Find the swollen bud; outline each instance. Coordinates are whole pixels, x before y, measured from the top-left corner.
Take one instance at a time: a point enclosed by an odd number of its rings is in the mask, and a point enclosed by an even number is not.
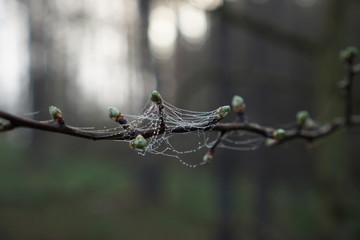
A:
[[[296,121],[298,125],[302,125],[309,119],[310,115],[308,111],[298,111],[296,115]]]
[[[108,107],[108,111],[110,119],[114,121],[118,122],[119,119],[121,114],[119,110],[120,109],[118,109],[115,107]]]
[[[244,111],[246,107],[244,100],[241,96],[235,95],[232,100],[232,105],[234,112],[238,113],[243,112],[244,112]]]
[[[278,141],[283,140],[286,135],[286,131],[283,129],[278,129],[274,131],[273,134],[274,139]]]
[[[147,140],[141,135],[139,135],[134,139],[129,142],[129,144],[130,148],[134,149],[138,149],[142,150],[146,148],[147,144]]]
[[[161,95],[155,90],[151,92],[150,96],[150,100],[155,103],[158,104],[160,104],[162,101]]]
[[[228,105],[220,107],[219,107],[216,112],[216,116],[218,120],[219,119],[220,120],[225,118],[230,112],[230,106]]]
[[[359,50],[355,47],[351,46],[349,46],[343,50],[340,51],[340,57],[342,61],[348,62],[352,62],[357,54],[358,54]]]
[[[50,106],[49,108],[49,112],[53,120],[57,122],[63,122],[63,118],[62,113],[60,109],[54,106]]]
[[[203,163],[206,164],[210,163],[212,162],[214,153],[209,151],[209,152],[206,153],[203,158]]]
[[[120,113],[119,109],[118,109],[115,107],[109,107],[108,110],[110,119],[116,122],[117,122],[122,125],[124,129],[127,129],[129,126],[126,124],[128,123],[124,115]]]

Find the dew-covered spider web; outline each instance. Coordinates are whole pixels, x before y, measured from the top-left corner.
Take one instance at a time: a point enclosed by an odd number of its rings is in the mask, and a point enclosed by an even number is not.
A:
[[[202,149],[207,147],[210,137],[207,130],[211,130],[217,120],[218,109],[206,112],[192,111],[178,108],[163,100],[161,104],[162,108],[160,113],[159,105],[149,100],[144,107],[139,115],[132,115],[124,114],[129,126],[123,131],[134,132],[151,132],[151,136],[146,139],[147,145],[145,148],[138,151],[139,154],[144,155],[148,153],[176,158],[184,165],[190,167],[195,167],[198,165],[190,163],[192,159],[186,159],[184,155],[190,155]],[[162,130],[162,123],[165,128],[165,130]]]
[[[152,154],[165,156],[177,159],[181,163],[188,167],[196,167],[205,163],[202,160],[203,155],[213,146],[219,137],[219,133],[212,131],[217,122],[225,117],[221,107],[211,111],[192,111],[179,108],[174,106],[162,99],[160,104],[150,100],[149,99],[139,114],[135,115],[118,113],[123,119],[127,120],[115,127],[100,129],[95,129],[95,127],[70,127],[83,132],[101,134],[115,141],[128,142],[140,155]],[[221,140],[216,147],[221,148],[244,151],[255,150],[264,145],[265,139],[260,136],[242,131],[230,131],[221,136]],[[147,144],[142,147],[134,147],[134,141],[139,135],[143,136]],[[53,120],[40,121],[47,124]]]
[[[212,133],[212,129],[221,118],[219,115],[219,108],[214,110],[205,112],[185,110],[174,106],[162,99],[160,109],[158,104],[149,100],[138,115],[122,114],[128,122],[122,127],[116,127],[118,128],[103,130],[108,132],[110,131],[117,135],[120,130],[126,134],[136,134],[150,133],[151,137],[146,138],[147,146],[142,149],[137,149],[139,154],[144,155],[148,153],[156,155],[160,155],[178,159],[181,163],[188,167],[195,167],[202,164],[201,159],[203,154],[213,145],[217,138],[217,133]],[[262,146],[265,138],[239,131],[225,133],[218,147],[236,150],[255,150]],[[119,141],[125,141],[131,144],[133,140],[116,140]],[[165,130],[162,130],[162,126],[165,126]],[[195,153],[200,152],[201,155]]]

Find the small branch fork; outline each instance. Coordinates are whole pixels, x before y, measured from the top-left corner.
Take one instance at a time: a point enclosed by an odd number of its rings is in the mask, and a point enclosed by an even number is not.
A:
[[[352,112],[352,91],[355,76],[360,73],[360,64],[354,65],[354,61],[357,49],[352,47],[348,47],[339,54],[346,64],[347,68],[347,79],[341,83],[341,87],[346,91],[344,116],[335,118],[324,125],[317,125],[310,117],[307,111],[299,111],[296,118],[296,127],[286,130],[263,126],[253,122],[248,122],[245,116],[245,110],[246,106],[243,99],[238,96],[234,96],[232,103],[233,110],[238,116],[237,121],[230,123],[217,123],[229,114],[230,107],[226,106],[220,107],[217,111],[213,119],[207,123],[196,126],[168,127],[164,118],[162,99],[159,93],[155,91],[151,92],[150,99],[158,106],[159,126],[155,129],[134,130],[130,127],[122,114],[116,108],[109,108],[109,117],[120,124],[127,130],[116,133],[110,133],[87,130],[83,130],[66,124],[61,111],[57,108],[52,106],[48,109],[53,120],[52,122],[42,122],[20,117],[0,110],[0,119],[7,120],[4,122],[0,120],[0,132],[4,132],[16,129],[22,127],[69,135],[77,137],[95,140],[121,140],[130,141],[135,140],[140,135],[144,140],[159,134],[174,134],[191,132],[196,131],[208,131],[219,132],[218,137],[213,145],[204,156],[204,163],[211,162],[213,156],[218,145],[228,133],[235,131],[244,131],[260,135],[269,140],[267,145],[272,146],[296,139],[303,139],[311,142],[315,140],[326,136],[346,126],[360,125],[360,115],[354,115]]]

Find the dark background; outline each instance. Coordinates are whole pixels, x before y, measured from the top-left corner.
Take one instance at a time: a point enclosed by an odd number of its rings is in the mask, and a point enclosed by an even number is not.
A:
[[[178,0],[76,0],[0,0],[0,109],[26,117],[42,120],[48,119],[47,107],[52,104],[61,108],[68,123],[77,126],[90,126],[100,128],[113,125],[107,117],[107,106],[116,106],[126,113],[136,114],[140,111],[150,91],[156,88],[168,102],[185,109],[200,111],[209,111],[230,103],[232,96],[237,93],[246,99],[248,119],[268,126],[283,127],[294,120],[296,111],[306,109],[321,123],[343,113],[343,96],[337,87],[337,82],[345,76],[345,68],[339,60],[339,50],[348,45],[360,46],[360,2],[355,0],[198,0],[194,1]],[[235,151],[219,149],[215,156],[214,163],[200,168],[187,168],[172,158],[147,155],[143,157],[128,148],[128,144],[119,142],[96,142],[50,133],[22,129],[0,134],[0,239],[257,239],[360,239],[359,128],[341,130],[311,145],[297,141],[274,148],[264,148],[254,151]],[[354,107],[358,112],[360,103],[359,86],[355,81]],[[203,151],[191,161],[200,162]]]

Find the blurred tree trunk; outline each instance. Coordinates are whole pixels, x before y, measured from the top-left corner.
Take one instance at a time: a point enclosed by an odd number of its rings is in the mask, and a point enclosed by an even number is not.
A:
[[[218,180],[217,190],[216,194],[219,214],[217,239],[222,240],[229,240],[236,239],[232,220],[234,217],[234,186],[233,182],[237,164],[233,154],[231,152],[218,150],[216,164],[216,172]],[[219,83],[215,85],[217,87],[213,90],[215,96],[219,96],[219,101],[221,105],[227,104],[231,99],[231,81],[228,73],[230,65],[229,61],[231,52],[230,45],[231,33],[228,28],[229,26],[224,18],[223,14],[219,14],[217,18],[213,19],[216,21],[216,28],[214,27],[215,44],[213,60],[215,58],[214,66],[218,66],[218,78]],[[237,153],[237,158],[240,158],[241,152]]]
[[[46,1],[24,1],[28,9],[29,15],[29,29],[30,34],[29,38],[30,54],[30,93],[33,111],[37,111],[44,108],[45,104],[49,102],[50,91],[48,68],[48,48],[50,43],[49,38],[46,33],[48,10],[49,11]],[[47,157],[46,149],[43,148],[43,144],[48,141],[46,136],[47,135],[40,131],[33,131],[31,144],[30,148],[32,152],[32,159],[35,159],[35,164],[38,165],[43,163]]]
[[[150,156],[151,160],[142,163],[139,170],[139,176],[140,198],[144,201],[153,204],[157,204],[160,198],[159,196],[162,188],[161,181],[161,172],[162,172],[158,163],[152,160],[156,158]],[[149,23],[149,16],[150,12],[151,0],[138,0],[140,16],[140,26],[139,35],[141,40],[140,43],[140,59],[139,57],[141,72],[147,74],[151,73],[156,74],[152,68],[151,63],[152,62],[150,49],[149,44],[149,40],[147,34]],[[146,80],[143,75],[144,81]]]
[[[341,230],[344,225],[349,211],[347,202],[349,194],[349,187],[351,184],[349,181],[349,158],[347,152],[348,140],[347,133],[338,133],[336,138],[331,137],[326,140],[326,146],[318,149],[317,168],[317,185],[320,198],[320,205],[318,209],[319,239],[341,239],[343,236]],[[344,73],[340,67],[338,56],[338,51],[344,47],[342,40],[346,23],[346,16],[352,1],[333,0],[328,2],[325,21],[325,35],[323,44],[324,48],[318,59],[317,89],[316,94],[318,101],[319,108],[329,105],[329,99],[333,99],[337,81],[340,80]],[[333,118],[336,113],[343,114],[343,104],[333,104],[331,115],[325,118]]]

